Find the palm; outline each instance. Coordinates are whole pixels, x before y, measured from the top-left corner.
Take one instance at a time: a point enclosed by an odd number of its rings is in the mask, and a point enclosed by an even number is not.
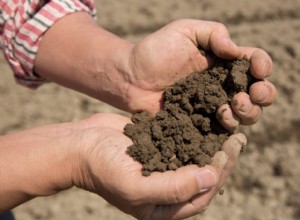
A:
[[[194,71],[201,71],[208,67],[206,59],[199,51],[196,45],[181,32],[173,30],[168,26],[152,34],[145,38],[135,46],[133,55],[134,67],[133,73],[137,84],[143,88],[155,91],[163,90],[167,86],[171,85],[177,80],[184,77]]]
[[[184,216],[194,214],[200,210],[204,210],[219,188],[224,182],[236,161],[236,157],[232,159],[230,167],[223,172],[220,172],[219,182],[217,186],[206,192],[201,194],[197,185],[195,188],[195,172],[205,168],[201,168],[192,165],[181,168],[175,171],[171,171],[163,173],[154,172],[148,177],[142,176],[141,170],[142,166],[131,158],[126,152],[127,147],[132,144],[131,140],[123,134],[124,125],[130,122],[128,118],[117,115],[109,114],[98,114],[86,120],[85,127],[92,144],[85,151],[85,157],[88,158],[88,166],[84,171],[89,180],[80,187],[98,194],[123,211],[139,218],[146,219],[180,219]],[[215,159],[216,164],[209,165],[206,169],[220,169],[217,161],[222,159],[219,154]],[[192,203],[193,211],[190,210]],[[191,188],[195,191],[190,192]],[[240,149],[240,143],[237,147]]]
[[[205,70],[208,66],[208,62],[206,58],[202,56],[197,47],[186,35],[185,33],[175,30],[173,26],[169,25],[154,33],[145,38],[134,47],[131,59],[133,76],[133,92],[135,95],[132,105],[137,109],[141,109],[145,110],[145,103],[147,103],[147,111],[151,112],[155,112],[160,109],[161,96],[163,89],[174,84],[174,82],[184,77],[193,72]]]

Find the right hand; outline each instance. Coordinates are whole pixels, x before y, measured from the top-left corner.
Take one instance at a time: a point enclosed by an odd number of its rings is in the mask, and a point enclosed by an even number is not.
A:
[[[49,80],[84,93],[124,110],[131,112],[144,110],[154,114],[162,108],[162,95],[164,88],[172,86],[176,80],[181,79],[195,71],[202,72],[211,66],[211,60],[199,53],[199,47],[212,51],[216,55],[224,59],[236,59],[247,55],[251,62],[250,70],[253,76],[262,80],[253,84],[250,89],[249,95],[245,93],[239,93],[234,98],[234,102],[230,105],[225,105],[220,108],[218,114],[222,116],[220,121],[223,126],[229,130],[234,130],[239,124],[250,125],[258,121],[262,113],[262,107],[270,105],[274,102],[276,94],[275,86],[266,79],[272,73],[272,60],[266,52],[257,48],[236,46],[230,37],[227,28],[220,23],[208,21],[186,19],[175,21],[147,36],[135,45],[114,35],[98,26],[94,20],[87,13],[79,12],[67,16],[55,23],[45,34],[40,44],[38,53],[35,60],[35,71],[41,76]],[[68,42],[72,42],[71,47]]]
[[[134,161],[126,152],[127,147],[132,144],[131,140],[123,134],[123,129],[126,124],[131,122],[128,118],[118,115],[110,114],[97,114],[76,124],[81,130],[78,142],[78,166],[75,173],[73,181],[75,185],[86,190],[96,193],[121,210],[139,219],[183,219],[204,211],[208,206],[210,202],[220,189],[235,165],[241,148],[246,144],[246,138],[241,134],[232,135],[224,144],[223,151],[217,152],[213,159],[212,164],[200,168],[195,165],[191,165],[180,168],[175,171],[168,171],[163,173],[155,172],[148,177],[142,176],[142,165]]]
[[[218,114],[222,116],[220,122],[228,130],[235,130],[239,124],[248,125],[256,123],[259,119],[262,113],[262,108],[270,105],[274,102],[276,95],[276,88],[266,79],[271,75],[272,69],[272,61],[269,55],[263,49],[248,47],[237,47],[230,37],[227,29],[223,24],[215,22],[197,20],[185,19],[172,22],[155,32],[147,36],[139,42],[133,47],[130,59],[131,63],[130,86],[128,90],[129,104],[131,111],[136,111],[145,110],[153,114],[160,110],[163,89],[173,85],[176,80],[181,79],[194,72],[202,72],[207,69],[212,63],[208,56],[203,56],[199,51],[199,47],[203,48],[212,52],[217,56],[224,59],[231,60],[240,58],[244,56],[248,57],[251,62],[250,71],[252,75],[261,81],[254,83],[250,88],[249,94],[241,92],[234,96],[233,101],[230,105],[224,105],[218,110]]]

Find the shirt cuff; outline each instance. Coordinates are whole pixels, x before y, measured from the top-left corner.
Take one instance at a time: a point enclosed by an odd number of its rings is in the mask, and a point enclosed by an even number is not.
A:
[[[5,30],[10,28],[11,23],[17,24],[19,16],[14,17],[12,22],[7,22],[4,28],[3,41],[5,54],[14,72],[15,76],[17,82],[30,88],[35,88],[47,81],[33,72],[33,66],[40,42],[45,32],[57,21],[61,18],[69,14],[80,11],[84,11],[89,13],[94,17],[96,17],[96,11],[92,1],[82,0],[84,3],[77,0],[51,0],[40,8],[37,12],[32,14],[31,16],[15,29],[13,33],[6,32]],[[24,13],[24,9],[21,7],[15,15],[19,15],[28,16],[28,11]],[[20,17],[20,21],[24,19],[24,17]]]

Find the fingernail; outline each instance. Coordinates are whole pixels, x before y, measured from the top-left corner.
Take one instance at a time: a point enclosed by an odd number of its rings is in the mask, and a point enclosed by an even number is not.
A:
[[[233,99],[232,102],[233,106],[237,106],[238,105],[238,101],[235,99]]]
[[[211,170],[207,169],[201,169],[196,175],[197,180],[200,191],[201,192],[203,192],[215,186],[217,182],[217,180],[216,176]]]
[[[230,108],[228,104],[226,104],[222,106],[217,110],[216,118],[219,120],[224,119],[224,120],[228,120],[229,116],[228,115],[228,109]]]

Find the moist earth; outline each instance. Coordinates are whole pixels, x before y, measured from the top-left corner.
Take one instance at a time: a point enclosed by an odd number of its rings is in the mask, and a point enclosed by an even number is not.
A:
[[[143,167],[142,170],[143,175],[148,176],[151,172],[158,171],[163,172],[169,170],[175,170],[180,167],[192,164],[203,166],[210,163],[212,158],[216,152],[220,150],[223,143],[229,136],[231,132],[223,128],[218,120],[222,115],[216,115],[217,109],[222,105],[231,102],[235,94],[239,92],[247,92],[254,79],[249,72],[250,63],[247,58],[243,58],[231,61],[215,58],[215,63],[213,67],[204,72],[196,72],[191,74],[185,78],[176,82],[173,86],[165,89],[163,95],[163,108],[153,117],[146,112],[135,113],[132,117],[132,124],[127,124],[124,129],[124,133],[133,140],[133,144],[128,147],[127,153],[135,160],[141,163]]]

